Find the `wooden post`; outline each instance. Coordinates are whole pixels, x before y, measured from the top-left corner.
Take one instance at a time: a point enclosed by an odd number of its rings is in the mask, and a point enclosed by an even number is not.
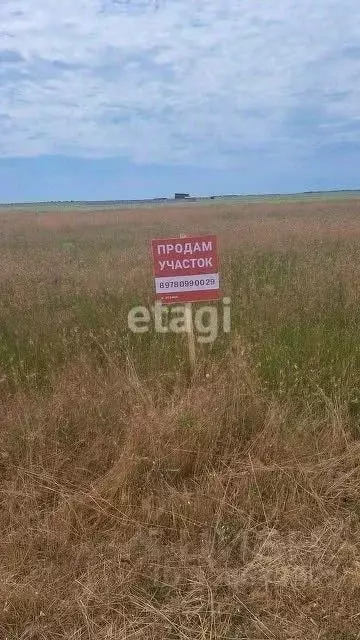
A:
[[[193,306],[191,302],[189,302],[184,304],[185,318],[185,325],[187,337],[189,357],[190,370],[191,376],[194,373],[196,364],[196,351],[194,331],[193,322]],[[185,238],[187,234],[180,234],[180,238]]]
[[[195,340],[192,314],[193,316],[193,308],[192,303],[186,303],[185,306],[186,330],[187,335],[189,356],[190,369],[191,375],[194,373],[196,364],[196,353]]]

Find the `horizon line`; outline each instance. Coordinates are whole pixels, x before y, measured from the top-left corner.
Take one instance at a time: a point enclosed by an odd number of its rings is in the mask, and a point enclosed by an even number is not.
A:
[[[203,196],[189,195],[183,198],[167,197],[152,197],[154,198],[103,200],[63,200],[31,201],[15,202],[17,201],[5,202],[0,202],[0,207],[15,206],[53,205],[71,204],[74,205],[110,205],[154,203],[157,204],[193,202],[200,201],[234,199],[247,199],[260,198],[262,199],[276,197],[287,197],[335,194],[360,194],[360,189],[334,189],[330,190],[314,190],[297,192],[267,193],[228,194],[222,194]]]

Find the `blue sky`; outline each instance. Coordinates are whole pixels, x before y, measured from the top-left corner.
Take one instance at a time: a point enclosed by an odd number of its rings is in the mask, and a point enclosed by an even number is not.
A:
[[[178,190],[196,194],[280,192],[360,187],[360,6],[357,0],[271,0],[55,0],[2,0],[0,4],[0,202],[41,200],[138,198],[171,195]]]

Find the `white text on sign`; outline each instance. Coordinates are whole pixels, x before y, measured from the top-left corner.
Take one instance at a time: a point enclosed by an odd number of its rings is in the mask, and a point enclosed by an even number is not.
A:
[[[212,235],[181,238],[173,238],[153,240],[152,245],[156,298],[164,303],[189,302],[212,300],[218,300],[221,296],[217,249],[217,237]]]

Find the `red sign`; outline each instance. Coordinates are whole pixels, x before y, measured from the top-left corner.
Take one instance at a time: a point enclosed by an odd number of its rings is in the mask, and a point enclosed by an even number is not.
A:
[[[220,299],[221,295],[219,280],[219,271],[217,249],[217,238],[213,235],[179,238],[158,239],[152,241],[152,251],[153,255],[156,299],[165,303],[205,301]]]

